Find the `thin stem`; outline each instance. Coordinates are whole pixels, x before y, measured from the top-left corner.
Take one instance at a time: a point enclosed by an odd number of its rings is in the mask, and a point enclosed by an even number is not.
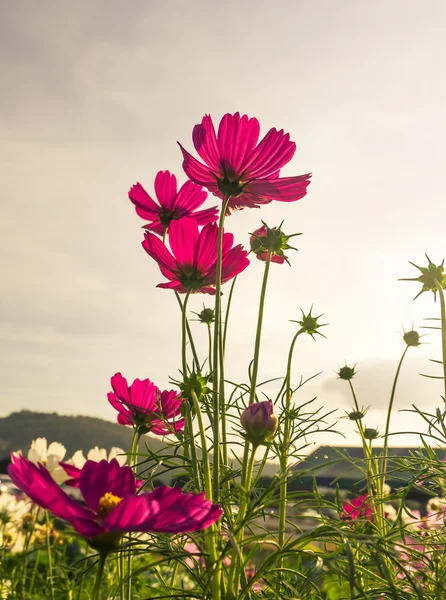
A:
[[[282,450],[280,460],[282,475],[282,481],[280,487],[279,524],[279,547],[283,548],[285,544],[285,530],[287,507],[288,462],[289,460],[289,452],[291,428],[290,408],[292,396],[291,379],[291,368],[294,349],[298,336],[304,331],[300,329],[293,338],[288,355],[286,379],[286,399],[284,411],[284,428]],[[279,568],[283,567],[283,557],[281,556],[279,563]]]
[[[438,280],[434,280],[436,286],[439,294],[440,302],[441,319],[442,341],[442,358],[443,368],[444,390],[444,399],[446,403],[446,312],[445,299],[443,290],[442,286]]]
[[[223,336],[223,354],[225,353],[226,345],[226,340],[228,327],[230,308],[231,306],[233,293],[236,281],[238,276],[235,276],[231,283],[227,306],[225,316]]]
[[[249,404],[251,404],[255,401],[256,395],[256,388],[259,362],[261,337],[265,302],[267,284],[271,258],[271,252],[269,249],[265,263],[265,267],[259,304],[256,336],[255,340],[254,357],[252,366],[251,381],[251,386]]]
[[[212,334],[211,327],[210,323],[207,324],[208,334],[208,357],[209,371],[211,374],[213,370],[212,351]]]
[[[102,582],[107,554],[102,552],[99,555],[99,561],[93,595],[93,600],[101,600],[101,592]]]
[[[186,378],[187,376],[187,354],[186,343],[187,321],[187,305],[190,294],[190,291],[188,291],[185,298],[184,302],[182,306],[182,365],[183,377]]]
[[[187,335],[191,349],[196,370],[199,374],[201,371],[200,364],[195,345],[189,324],[189,323],[186,317],[186,327]],[[180,295],[175,290],[175,295],[179,305],[183,312],[183,304],[181,300]],[[191,294],[189,291],[187,295]]]
[[[54,600],[53,574],[52,557],[51,553],[50,534],[50,522],[49,513],[46,509],[45,513],[46,525],[46,541],[48,560],[48,576],[50,584],[50,588],[51,600]]]
[[[214,416],[213,429],[213,496],[212,500],[218,504],[220,496],[220,455],[219,451],[220,441],[220,422],[221,406],[219,388],[220,381],[219,376],[219,354],[220,346],[219,341],[220,335],[221,313],[221,282],[222,260],[222,246],[223,230],[226,210],[230,196],[228,196],[223,203],[219,220],[217,248],[216,281],[215,287],[216,291],[215,298],[215,312],[213,350],[213,412]]]
[[[141,433],[137,427],[134,431],[132,439],[131,446],[129,461],[129,465],[133,470],[136,477],[136,471],[137,455]],[[127,600],[131,600],[131,589],[132,581],[131,583],[132,569],[132,552],[130,547],[131,537],[131,532],[128,535],[129,548],[127,551],[127,579],[126,590]],[[121,549],[121,556],[123,551]],[[122,577],[124,574],[122,572]]]

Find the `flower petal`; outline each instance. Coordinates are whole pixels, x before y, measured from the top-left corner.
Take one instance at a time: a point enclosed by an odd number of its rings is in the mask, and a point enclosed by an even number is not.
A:
[[[177,213],[179,208],[184,209],[185,213],[190,213],[203,204],[207,198],[207,192],[200,186],[188,180],[180,189],[176,197],[174,205]]]
[[[197,241],[199,237],[198,224],[194,219],[188,218],[183,218],[177,221],[172,221],[169,228],[169,243],[173,254],[180,265],[186,265],[190,266],[194,265],[194,258]]]
[[[219,173],[221,166],[220,154],[218,145],[212,120],[210,115],[205,115],[202,120],[202,123],[194,126],[192,137],[194,146],[200,156],[203,160],[215,173]]]
[[[273,127],[265,136],[242,167],[245,173],[244,178],[246,180],[266,178],[275,172],[279,170],[291,160],[296,150],[296,144],[289,139],[289,134],[284,134],[283,130],[278,131]]]
[[[241,116],[238,112],[234,114],[225,114],[220,123],[218,133],[218,145],[222,161],[225,165],[226,173],[233,177],[242,175],[242,167],[248,161],[250,156],[254,150],[258,141],[260,130],[260,124],[256,118],[250,118],[246,115]]]
[[[160,208],[149,195],[139,182],[130,188],[128,193],[128,197],[135,206],[135,210],[138,215],[144,219],[153,220],[157,218],[160,211]]]
[[[113,407],[118,411],[117,419],[119,424],[124,425],[133,425],[133,414],[124,406],[123,401],[118,398],[114,393],[111,392],[107,394],[108,400]]]
[[[155,192],[158,200],[161,206],[169,210],[171,210],[175,204],[175,199],[177,192],[177,181],[175,175],[170,173],[169,171],[159,171],[156,176],[154,184]]]
[[[154,235],[146,231],[144,241],[141,243],[146,252],[157,262],[161,272],[167,279],[176,279],[177,275],[178,266],[175,260],[161,240]]]
[[[256,180],[252,181],[245,187],[245,191],[253,196],[257,202],[258,198],[288,202],[299,200],[305,196],[307,192],[307,188],[310,183],[311,174],[307,174],[299,176],[284,178]]]
[[[204,186],[213,193],[218,192],[217,179],[215,175],[204,165],[198,161],[191,155],[179,144],[180,147],[183,154],[183,168],[187,176],[195,183]]]

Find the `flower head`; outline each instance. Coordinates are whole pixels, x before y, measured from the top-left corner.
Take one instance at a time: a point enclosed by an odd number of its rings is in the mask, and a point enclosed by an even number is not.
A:
[[[173,221],[170,227],[169,240],[171,253],[159,238],[147,232],[142,244],[147,253],[157,262],[162,273],[170,282],[161,283],[156,287],[171,289],[181,293],[196,292],[215,294],[218,232],[217,224],[208,224],[199,232],[197,222],[193,219],[184,218],[178,221]],[[222,264],[221,279],[222,283],[231,279],[244,270],[249,264],[246,251],[239,245],[233,247],[234,236],[229,233],[223,233],[222,248]]]
[[[243,412],[240,418],[241,424],[245,430],[245,435],[246,439],[256,446],[270,442],[274,438],[278,425],[278,421],[277,417],[274,413],[272,400],[251,403]]]
[[[43,464],[56,482],[60,484],[68,478],[63,468],[59,464],[63,459],[66,453],[66,448],[58,442],[52,442],[49,446],[46,438],[38,438],[33,440],[27,455],[28,459],[36,465]]]
[[[370,520],[372,516],[372,510],[370,506],[368,494],[364,494],[366,495],[355,498],[350,501],[346,501],[343,505],[343,511],[341,517],[346,520],[366,519]]]
[[[156,176],[154,186],[159,205],[154,201],[145,190],[139,182],[129,190],[129,198],[135,206],[135,210],[139,216],[150,221],[144,228],[161,235],[168,229],[171,222],[186,217],[193,217],[200,226],[216,221],[218,216],[216,207],[199,211],[195,210],[201,206],[207,197],[207,192],[191,181],[186,182],[177,193],[177,184],[176,177],[168,171],[160,171]]]
[[[202,530],[218,520],[222,512],[220,508],[204,498],[204,494],[183,494],[180,489],[162,486],[149,493],[136,494],[135,475],[130,467],[120,466],[116,458],[109,462],[103,460],[99,462],[87,461],[81,471],[79,479],[79,486],[85,505],[77,502],[65,493],[53,480],[45,467],[35,465],[23,457],[12,455],[12,463],[8,468],[8,472],[14,484],[27,494],[37,505],[52,512],[56,517],[68,521],[80,535],[87,539],[92,547],[105,552],[110,552],[117,547],[123,534],[127,532],[146,532],[175,534]]]
[[[271,228],[265,223],[251,234],[250,243],[251,251],[254,252],[259,260],[266,261],[269,251],[271,258],[271,262],[282,264],[286,261],[288,262],[288,258],[284,253],[285,250],[290,249],[296,249],[287,244],[290,238],[302,234],[295,234],[288,236],[284,234],[280,227]]]
[[[272,128],[258,144],[260,126],[258,120],[238,113],[226,114],[220,122],[217,135],[210,115],[205,115],[201,123],[194,127],[192,136],[195,149],[205,164],[198,161],[180,145],[183,155],[183,167],[188,177],[194,182],[205,187],[215,195],[223,199],[230,196],[226,214],[247,207],[255,208],[275,200],[289,202],[298,200],[305,196],[310,180],[310,174],[293,177],[279,178],[280,171],[292,158],[296,150],[296,144],[290,141],[290,135]]]
[[[116,373],[110,380],[114,392],[109,392],[107,396],[110,403],[118,412],[117,420],[120,425],[130,425],[138,429],[142,432],[149,432],[159,435],[165,435],[184,429],[184,419],[178,418],[181,414],[181,408],[183,400],[175,390],[161,392],[149,379],[142,380],[136,379],[129,387],[126,379],[120,373]]]
[[[346,381],[350,380],[355,376],[357,372],[355,370],[356,364],[354,367],[350,367],[346,365],[343,367],[341,367],[337,373],[340,379],[346,380]]]
[[[426,254],[428,262],[428,267],[421,267],[409,261],[411,265],[417,268],[422,274],[416,278],[404,278],[399,280],[404,281],[417,281],[422,283],[422,289],[414,298],[414,300],[424,292],[432,291],[434,295],[434,299],[436,299],[436,294],[439,288],[446,289],[446,275],[444,272],[444,258],[440,265],[435,265]]]

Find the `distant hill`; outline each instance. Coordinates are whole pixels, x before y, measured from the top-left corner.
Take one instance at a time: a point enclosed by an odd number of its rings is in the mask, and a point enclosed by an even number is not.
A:
[[[26,453],[33,439],[40,437],[44,437],[50,442],[56,441],[62,443],[67,449],[66,459],[70,458],[77,450],[82,449],[85,455],[91,448],[98,446],[107,450],[114,446],[119,447],[127,451],[130,447],[133,432],[131,428],[97,418],[82,416],[65,416],[54,413],[40,413],[24,410],[0,419],[0,472],[5,472],[5,466],[9,459],[9,453],[19,450]],[[150,447],[154,452],[158,452],[165,447],[161,440],[150,436]]]
[[[126,451],[130,449],[133,432],[131,428],[97,418],[82,416],[67,416],[54,413],[41,413],[24,410],[13,413],[6,417],[0,418],[0,473],[5,473],[10,453],[19,450],[26,454],[33,439],[44,437],[50,442],[56,441],[61,443],[67,448],[66,459],[70,458],[74,452],[81,449],[86,454],[91,448],[98,446],[109,451],[112,446],[119,447]],[[144,436],[142,440],[148,441],[150,449],[155,453],[166,452],[166,447],[160,437]],[[271,463],[266,465],[264,472],[265,476],[273,476],[278,470],[277,465]],[[142,443],[139,448],[144,449]]]

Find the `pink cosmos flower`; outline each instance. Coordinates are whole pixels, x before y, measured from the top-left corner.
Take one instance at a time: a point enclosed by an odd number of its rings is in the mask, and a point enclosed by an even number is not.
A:
[[[305,196],[310,180],[310,174],[293,177],[279,178],[280,169],[290,161],[296,150],[296,146],[282,130],[271,129],[258,144],[260,129],[258,120],[245,115],[241,116],[238,112],[233,115],[228,113],[221,119],[217,136],[210,115],[205,115],[201,123],[194,127],[192,137],[195,148],[205,164],[198,161],[179,144],[183,154],[183,167],[188,177],[194,182],[205,187],[215,195],[223,199],[230,195],[227,214],[246,207],[256,208],[273,200],[289,202],[298,200]]]
[[[194,217],[200,226],[211,222],[215,222],[218,218],[217,207],[196,211],[206,200],[208,194],[201,187],[190,181],[186,182],[177,193],[177,181],[175,175],[167,171],[160,171],[156,176],[154,186],[159,205],[154,201],[145,190],[139,182],[129,190],[129,198],[135,206],[136,213],[142,218],[151,221],[143,227],[162,236],[172,221],[185,217]]]
[[[347,520],[366,519],[371,520],[372,516],[372,510],[369,503],[369,498],[368,494],[364,494],[366,495],[355,498],[350,501],[345,502],[343,506],[343,513],[341,518]]]
[[[117,420],[120,425],[128,425],[159,435],[166,435],[178,431],[182,431],[184,426],[184,418],[176,419],[181,413],[181,407],[183,400],[175,390],[161,392],[149,379],[142,380],[136,379],[130,387],[121,373],[117,373],[110,379],[113,391],[108,393],[107,397],[111,405],[118,411]]]
[[[87,461],[80,474],[79,485],[86,506],[77,502],[65,493],[54,480],[43,465],[35,465],[21,455],[12,455],[8,472],[15,485],[23,491],[39,506],[50,511],[58,518],[68,521],[80,535],[87,539],[92,547],[105,552],[109,552],[116,548],[123,534],[127,532],[146,532],[176,534],[202,530],[218,520],[222,513],[220,508],[204,498],[204,494],[182,493],[181,489],[162,486],[149,493],[136,494],[135,475],[130,467],[120,466],[116,458],[109,462],[103,460],[99,462]]]
[[[196,292],[211,294],[215,294],[218,232],[217,224],[208,224],[199,232],[197,220],[186,218],[171,223],[169,233],[170,252],[158,237],[147,232],[142,243],[144,249],[158,264],[161,272],[170,281],[166,283],[160,283],[157,287],[176,290],[181,293]],[[229,233],[223,233],[222,246],[222,267],[221,280],[223,284],[243,271],[249,264],[246,251],[239,245],[233,247],[234,236]]]

